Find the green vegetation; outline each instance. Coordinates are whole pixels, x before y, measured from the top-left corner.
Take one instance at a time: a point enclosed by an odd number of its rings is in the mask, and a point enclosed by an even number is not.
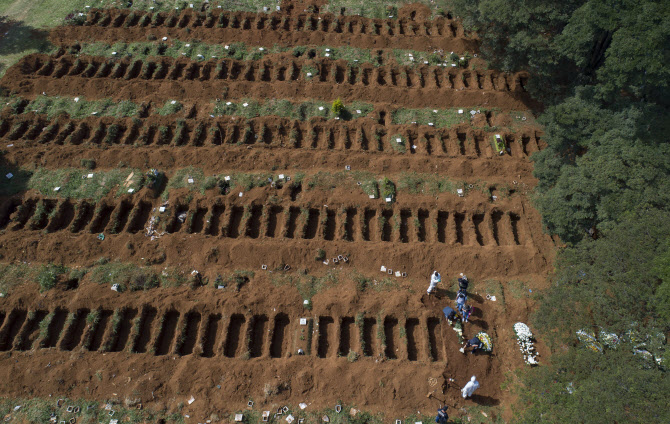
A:
[[[164,103],[164,105],[157,110],[157,113],[162,116],[174,114],[182,110],[183,106],[181,103],[175,100],[169,100]]]
[[[406,137],[403,136],[399,134],[394,134],[389,137],[389,140],[390,146],[393,150],[401,153],[405,153],[407,150],[407,142]]]
[[[55,287],[58,282],[60,276],[64,274],[68,269],[62,265],[48,264],[41,267],[38,275],[37,276],[37,280],[40,286],[40,291],[44,291],[49,290]]]
[[[144,177],[138,169],[119,168],[103,172],[91,172],[87,169],[80,169],[64,168],[53,170],[39,168],[33,172],[22,170],[0,189],[0,195],[12,195],[30,189],[38,190],[44,196],[52,197],[82,199],[93,199],[98,200],[116,188],[116,195],[121,195],[130,189],[139,190],[144,185]],[[0,172],[4,175],[9,172],[16,174],[16,170],[0,167]],[[55,191],[56,187],[60,187],[59,191]],[[92,174],[91,178],[87,177]]]
[[[670,417],[663,395],[670,390],[667,366],[670,356],[660,343],[651,343],[657,334],[665,335],[670,328],[670,244],[670,147],[667,143],[670,83],[670,26],[670,5],[652,0],[619,3],[614,7],[600,0],[584,0],[569,2],[526,1],[512,3],[495,0],[453,0],[454,10],[468,28],[476,30],[482,41],[482,52],[492,65],[507,70],[527,69],[532,75],[525,85],[531,94],[548,106],[537,121],[545,127],[544,139],[549,147],[533,156],[538,184],[534,199],[549,233],[558,235],[567,245],[559,251],[550,287],[541,293],[534,324],[539,332],[548,336],[553,352],[548,364],[525,371],[521,389],[519,422],[668,422]],[[587,349],[575,336],[576,330],[593,331],[604,347],[602,353]],[[604,342],[600,331],[617,335],[621,340],[617,346]]]
[[[10,417],[11,421],[17,422],[45,423],[50,422],[51,414],[56,414],[61,420],[68,421],[72,418],[76,418],[77,422],[109,422],[109,411],[104,409],[105,403],[80,399],[64,399],[64,405],[58,408],[54,398],[0,398],[0,413],[4,417]],[[153,411],[149,409],[139,409],[132,403],[128,406],[113,404],[114,416],[121,422],[139,423],[146,422],[156,422],[163,420],[180,424],[184,422],[183,414],[171,414],[166,411]],[[67,406],[79,407],[79,413],[69,413],[65,410]],[[16,405],[21,405],[20,409],[14,411]]]
[[[442,177],[436,174],[410,172],[404,172],[397,178],[398,184],[398,189],[413,194],[429,194],[434,195],[447,192],[455,194],[457,189],[463,189],[467,191],[468,187],[464,181],[453,181],[446,177]]]
[[[338,98],[332,103],[331,107],[331,111],[334,115],[339,117],[344,110],[344,105],[341,99],[339,98]]]
[[[394,184],[389,178],[385,177],[379,181],[379,185],[381,189],[382,197],[386,200],[390,198],[392,202],[396,200],[396,188]]]
[[[50,119],[60,114],[66,114],[75,119],[85,118],[92,115],[101,116],[110,116],[118,118],[130,117],[136,115],[138,111],[138,105],[128,100],[114,101],[110,99],[96,100],[89,101],[82,98],[58,97],[40,96],[28,103],[24,109],[24,113],[32,112],[40,114],[46,114]],[[24,101],[23,99],[12,99],[9,106],[11,107],[12,103]]]
[[[424,66],[426,61],[431,65],[442,65],[446,63],[449,67],[452,62],[450,58],[441,56],[435,53],[396,49],[379,54],[374,50],[343,46],[339,47],[319,46],[302,46],[286,47],[277,45],[269,46],[250,46],[241,42],[234,42],[227,44],[208,44],[196,40],[184,41],[171,38],[165,41],[134,42],[130,43],[118,42],[110,45],[102,42],[84,43],[79,51],[73,54],[106,57],[113,59],[126,57],[135,60],[157,60],[162,57],[181,58],[187,58],[194,61],[200,61],[224,59],[233,59],[242,61],[253,60],[258,60],[274,55],[290,53],[295,57],[308,57],[316,59],[344,60],[354,67],[365,64],[378,66],[382,63],[395,63],[402,66]],[[315,68],[311,68],[312,76],[316,76],[318,72]]]
[[[296,103],[283,99],[272,99],[264,102],[260,102],[250,99],[243,99],[235,102],[231,101],[219,101],[214,103],[212,114],[216,116],[226,115],[235,116],[242,116],[248,118],[253,118],[259,116],[267,116],[274,115],[301,121],[305,121],[315,117],[322,117],[327,119],[331,119],[339,116],[343,119],[350,119],[364,117],[373,111],[374,107],[370,104],[359,102],[352,102],[348,108],[342,110],[339,115],[334,113],[330,103],[321,101],[311,101]]]
[[[204,192],[203,186],[204,187],[206,180],[202,169],[193,167],[188,167],[176,171],[172,176],[168,178],[168,182],[164,194],[163,192],[164,197],[167,197],[170,190],[176,190],[186,188],[190,191],[201,190]]]
[[[373,18],[381,19],[398,18],[398,10],[407,4],[414,3],[418,3],[427,6],[431,11],[433,15],[441,14],[445,14],[450,10],[446,1],[442,0],[433,1],[429,0],[375,0],[363,2],[352,0],[332,0],[328,2],[327,11],[335,14],[339,14],[341,9],[345,8],[344,14],[349,15],[358,15]]]
[[[457,113],[459,109],[433,109],[429,108],[421,109],[412,109],[400,108],[392,112],[392,120],[393,124],[404,124],[415,123],[419,125],[432,125],[439,128],[449,128],[456,125],[470,122],[470,115],[469,110],[463,110],[462,114]]]
[[[135,291],[138,290],[145,290],[158,287],[158,277],[151,268],[138,266],[134,264],[119,262],[112,262],[106,263],[103,261],[92,268],[88,274],[92,282],[111,286],[118,283],[120,291],[128,289]]]

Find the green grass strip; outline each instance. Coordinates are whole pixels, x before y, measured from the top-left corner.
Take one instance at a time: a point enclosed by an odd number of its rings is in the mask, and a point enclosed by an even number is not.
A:
[[[469,109],[460,109],[463,113],[459,113],[459,109],[435,109],[430,108],[416,109],[412,109],[401,108],[392,112],[392,122],[399,125],[415,123],[419,125],[429,125],[441,128],[447,128],[464,123],[469,123],[471,117]]]
[[[267,56],[290,52],[292,56],[297,58],[301,57],[315,59],[345,60],[352,66],[367,64],[379,66],[383,63],[394,63],[398,65],[411,67],[428,65],[449,67],[453,64],[459,65],[459,57],[471,58],[467,52],[464,57],[446,51],[444,54],[404,49],[383,50],[380,55],[376,50],[358,48],[346,46],[339,47],[323,46],[305,46],[285,47],[277,45],[271,46],[250,46],[241,42],[236,42],[217,44],[211,44],[195,41],[184,41],[171,38],[156,40],[155,36],[149,35],[153,40],[145,42],[133,42],[129,43],[119,42],[110,45],[102,42],[84,43],[77,54],[84,55],[118,58],[128,57],[137,60],[143,60],[160,57],[185,58],[195,61],[203,61],[215,59],[254,60],[260,60]],[[462,64],[467,66],[467,61]]]
[[[130,188],[136,192],[144,186],[144,176],[139,169],[121,168],[102,172],[83,169],[66,168],[54,170],[40,168],[32,172],[27,170],[18,170],[4,166],[0,166],[0,178],[5,180],[0,186],[0,196],[10,196],[31,189],[37,190],[44,196],[56,198],[91,199],[99,200],[115,189],[116,196],[127,193]],[[14,174],[10,180],[5,176],[9,173]],[[128,179],[132,172],[133,176]],[[56,186],[60,189],[55,191]]]
[[[332,112],[332,102],[312,101],[296,103],[283,99],[274,99],[263,102],[260,102],[249,99],[243,99],[239,101],[219,101],[214,103],[213,111],[213,115],[218,116],[226,115],[233,116],[241,116],[247,118],[252,118],[260,116],[268,116],[272,115],[302,121],[308,120],[314,117],[322,117],[328,119],[332,119],[337,116]],[[353,102],[345,105],[344,110],[340,113],[339,117],[346,120],[364,117],[374,110],[374,105],[361,102]]]
[[[139,109],[138,105],[129,100],[115,101],[110,99],[94,100],[89,101],[79,97],[54,97],[40,96],[28,103],[24,110],[24,113],[32,112],[40,114],[46,114],[50,119],[60,114],[65,113],[75,119],[84,118],[92,115],[99,116],[110,116],[118,118],[130,117],[136,115]],[[14,102],[18,102],[22,100],[14,100]]]
[[[104,402],[91,401],[80,399],[71,399],[65,398],[62,407],[56,407],[57,396],[48,399],[36,398],[29,399],[21,398],[0,398],[0,413],[3,417],[10,416],[12,422],[49,423],[53,412],[58,417],[58,421],[68,421],[72,418],[76,418],[78,422],[109,422],[110,418],[109,411],[104,409]],[[174,413],[169,415],[166,410],[158,412],[147,409],[127,408],[122,405],[116,404],[111,407],[114,411],[113,418],[123,422],[135,423],[150,422],[157,422],[161,419],[176,423],[184,423],[183,414]],[[100,381],[111,377],[105,373],[98,371],[94,376]],[[65,410],[68,406],[79,407],[79,413],[69,413]],[[22,406],[18,410],[14,410],[17,405]],[[92,379],[94,371],[90,370]]]

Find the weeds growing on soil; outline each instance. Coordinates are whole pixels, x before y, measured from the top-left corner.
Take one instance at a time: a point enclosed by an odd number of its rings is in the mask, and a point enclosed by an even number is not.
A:
[[[455,193],[460,188],[465,190],[467,186],[465,182],[453,181],[446,177],[441,177],[434,174],[427,174],[414,172],[410,173],[404,172],[398,178],[398,189],[406,192],[410,194],[429,194],[433,195],[446,192]]]
[[[392,112],[392,120],[393,124],[406,124],[415,123],[418,125],[432,125],[438,128],[449,128],[461,124],[469,122],[470,113],[465,113],[459,114],[457,109],[433,109],[429,108],[421,109],[414,109],[400,108]]]
[[[302,102],[294,102],[284,99],[273,99],[262,102],[251,99],[242,99],[236,102],[230,101],[219,101],[214,103],[212,114],[216,116],[228,115],[229,116],[241,116],[249,119],[260,116],[277,116],[301,121],[305,121],[315,117],[321,117],[327,119],[332,119],[338,116],[345,120],[358,118],[367,116],[374,109],[373,105],[362,102],[353,102],[343,107],[340,114],[335,114],[332,109],[332,104],[328,102],[315,100]]]
[[[89,274],[91,281],[99,284],[110,285],[119,284],[121,291],[128,289],[133,290],[145,290],[158,287],[158,276],[151,269],[128,263],[116,262],[111,262],[95,266],[90,270]]]
[[[307,56],[312,59],[345,60],[352,66],[369,65],[378,66],[382,63],[394,63],[398,65],[411,67],[418,66],[424,66],[426,61],[432,66],[445,64],[451,66],[452,60],[448,57],[444,57],[436,53],[396,49],[392,51],[385,51],[380,54],[375,50],[358,48],[346,46],[337,47],[321,46],[305,46],[285,47],[277,45],[271,46],[250,46],[240,42],[234,42],[227,44],[208,44],[193,40],[187,41],[173,39],[166,41],[134,42],[130,43],[118,42],[110,45],[102,42],[84,43],[79,51],[74,54],[109,58],[111,60],[126,58],[145,61],[158,60],[162,57],[168,57],[176,59],[185,58],[195,61],[217,61],[223,59],[232,59],[240,61],[255,61],[280,55],[298,57]],[[318,71],[315,67],[304,71],[312,74],[309,78],[317,77]],[[410,57],[416,58],[411,61]]]
[[[130,117],[136,115],[138,111],[138,105],[133,102],[128,100],[114,101],[110,99],[94,100],[87,100],[77,97],[56,97],[40,96],[29,102],[24,108],[23,113],[27,113],[32,112],[40,114],[46,114],[49,119],[61,114],[66,114],[75,119],[79,119],[94,115],[99,117],[108,116],[119,118]]]
[[[70,399],[66,398],[63,406],[57,407],[54,398],[1,398],[0,403],[0,414],[4,417],[11,417],[11,421],[24,422],[45,423],[50,421],[52,414],[64,418],[72,418],[76,415],[68,413],[65,405],[79,407],[79,411],[77,415],[77,422],[104,422],[109,421],[109,412],[103,407],[106,402],[99,402],[80,399]],[[132,423],[168,421],[183,424],[184,419],[182,414],[169,414],[165,411],[156,412],[149,409],[126,408],[118,404],[113,406],[114,418],[118,418],[120,422],[128,422]],[[16,405],[22,405],[19,410],[14,409]]]
[[[40,291],[44,291],[49,290],[55,287],[61,275],[63,275],[68,269],[62,265],[47,264],[41,267],[40,271],[37,277],[38,282],[40,287]]]
[[[142,173],[138,169],[119,168],[108,171],[92,173],[92,177],[88,179],[89,169],[62,168],[54,170],[39,168],[33,172],[21,169],[21,181],[12,177],[12,186],[6,188],[3,194],[9,196],[30,189],[38,190],[43,196],[76,199],[93,199],[98,200],[107,195],[112,189],[117,188],[116,195],[124,194],[131,188],[138,191],[144,184]],[[59,191],[54,191],[55,187],[60,187]],[[128,178],[132,172],[133,177]]]

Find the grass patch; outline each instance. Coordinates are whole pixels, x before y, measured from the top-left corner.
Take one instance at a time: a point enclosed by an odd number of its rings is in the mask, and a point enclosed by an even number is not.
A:
[[[378,66],[382,62],[396,61],[396,57],[401,57],[402,53],[397,54],[385,52],[380,56],[373,50],[345,46],[341,47],[335,47],[321,46],[317,47],[305,46],[250,46],[241,42],[233,42],[226,44],[210,44],[197,41],[184,41],[170,38],[169,40],[124,43],[120,42],[109,44],[101,42],[84,43],[77,54],[82,55],[106,57],[111,59],[126,58],[145,61],[162,57],[181,58],[187,58],[194,61],[202,61],[214,59],[232,59],[241,61],[260,60],[268,56],[289,53],[296,57],[307,56],[314,59],[346,60],[352,66],[367,64]],[[312,77],[318,76],[318,71],[312,67]],[[416,51],[417,55],[424,54]]]
[[[532,293],[529,289],[526,282],[518,280],[511,280],[506,285],[506,291],[511,294],[513,298],[518,299],[531,297]]]
[[[501,302],[502,305],[505,306],[505,294],[504,289],[500,281],[496,280],[485,280],[483,283],[485,294],[484,292],[484,296],[488,295],[495,296],[497,301]],[[457,291],[457,284],[456,286],[455,286]],[[471,287],[469,291],[472,291]]]
[[[382,197],[385,199],[391,199],[391,201],[394,201],[396,197],[396,188],[394,184],[389,178],[385,177],[378,181],[381,189]]]
[[[132,188],[137,191],[144,186],[144,175],[137,169],[116,169],[104,172],[95,172],[91,178],[87,176],[92,173],[88,170],[66,168],[53,170],[41,168],[34,172],[23,189],[35,189],[45,196],[52,197],[82,199],[92,199],[99,200],[115,188],[117,197]],[[20,187],[16,185],[14,194],[20,191]],[[60,187],[59,191],[54,191],[54,187]]]
[[[199,168],[189,167],[183,169],[177,170],[173,176],[169,178],[164,195],[166,198],[169,190],[173,190],[187,188],[191,191],[201,189],[205,182],[205,177],[203,171]]]
[[[133,290],[146,290],[158,286],[158,276],[149,268],[138,266],[134,264],[118,262],[110,262],[108,263],[102,263],[92,268],[89,273],[90,280],[96,283],[111,286],[118,283],[121,291],[128,289]]]
[[[215,289],[222,285],[225,290],[232,289],[237,292],[241,289],[241,287],[249,282],[255,275],[255,271],[245,270],[236,270],[232,272],[225,274],[218,274],[215,281],[214,286]]]
[[[414,3],[418,3],[427,6],[431,11],[433,16],[440,14],[445,14],[448,12],[447,3],[443,1],[425,0],[375,0],[363,2],[352,0],[331,0],[325,9],[330,13],[339,14],[341,9],[345,8],[344,15],[357,15],[370,18],[385,19],[394,19],[398,17],[398,10],[407,4]]]
[[[305,121],[315,117],[322,117],[328,119],[332,119],[338,116],[346,120],[367,116],[375,108],[370,104],[359,102],[354,102],[345,106],[340,115],[333,113],[332,108],[332,103],[321,101],[311,101],[296,103],[283,99],[272,99],[264,102],[260,102],[249,99],[243,99],[237,102],[227,101],[219,101],[214,103],[212,114],[216,116],[241,116],[247,118],[253,118],[259,116],[276,116],[288,118],[301,121]]]
[[[392,112],[392,120],[393,124],[401,125],[406,124],[415,123],[419,125],[426,125],[433,124],[433,126],[441,128],[449,128],[456,125],[469,122],[471,115],[466,111],[460,115],[457,109],[434,109],[430,108],[418,109],[412,109],[400,108]]]
[[[90,400],[64,398],[63,406],[57,408],[55,398],[1,398],[0,403],[0,414],[11,417],[11,422],[49,423],[52,414],[56,415],[59,419],[67,422],[71,418],[76,418],[78,422],[109,422],[109,416],[104,407],[105,402],[89,401]],[[114,419],[118,418],[120,422],[130,422],[134,423],[145,422],[157,422],[161,420],[178,423],[184,423],[183,415],[179,414],[170,414],[166,411],[155,411],[148,409],[138,409],[134,407],[125,407],[119,404],[114,404],[112,409],[114,410]],[[80,411],[76,414],[66,412],[66,406],[78,406]],[[15,412],[13,408],[18,405],[22,405],[20,409]]]
[[[24,264],[20,263],[21,264],[0,264],[0,293],[6,295],[12,291],[16,287],[23,284],[35,282],[40,269],[40,268],[33,265]]]
[[[239,189],[243,191],[248,191],[255,187],[263,187],[277,181],[277,176],[270,173],[247,173],[225,174],[215,175],[206,177],[200,168],[190,167],[176,171],[169,179],[163,196],[167,199],[169,190],[188,188],[191,191],[199,191],[204,194],[206,190],[218,188],[222,193],[229,189]],[[188,182],[190,178],[194,183]],[[225,179],[230,176],[229,180]]]
[[[28,103],[24,109],[24,113],[32,112],[40,114],[46,114],[49,119],[61,114],[66,114],[75,119],[79,119],[87,117],[91,115],[102,116],[111,116],[117,118],[131,117],[137,114],[139,108],[137,104],[127,100],[117,101],[112,101],[111,99],[93,100],[89,101],[82,98],[68,97],[56,97],[40,96]]]
[[[48,32],[42,29],[36,28],[29,16],[22,16],[21,7],[26,1],[18,1],[12,2],[4,1],[0,3],[0,30],[2,30],[2,35],[0,38],[0,77],[3,76],[8,68],[20,60],[23,56],[34,53],[54,54],[58,49],[48,41]]]
[[[398,177],[398,189],[411,194],[427,194],[434,195],[447,192],[454,193],[461,187],[464,191],[468,188],[464,182],[453,181],[448,178],[439,176],[434,174],[428,174],[412,172],[411,173],[405,172]]]
[[[342,171],[334,173],[320,171],[315,174],[305,177],[303,186],[308,190],[318,189],[325,190],[330,190],[334,188],[346,186],[351,188],[358,187],[369,195],[375,194],[377,199],[379,196],[379,190],[375,175],[366,171]]]
[[[63,275],[67,270],[66,266],[60,265],[49,264],[41,267],[37,279],[41,292],[55,288],[61,275]]]
[[[183,105],[179,102],[175,100],[169,100],[164,103],[164,105],[157,110],[157,113],[162,116],[171,115],[177,113],[183,109]]]
[[[390,145],[393,150],[397,152],[404,153],[407,151],[407,142],[406,137],[403,136],[399,134],[395,134],[391,136],[390,135],[389,141]]]

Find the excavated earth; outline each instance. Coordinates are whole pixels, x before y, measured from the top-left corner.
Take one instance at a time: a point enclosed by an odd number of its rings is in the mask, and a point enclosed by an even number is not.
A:
[[[138,118],[46,116],[29,111],[15,116],[4,110],[0,130],[4,165],[18,169],[80,167],[80,159],[95,158],[98,172],[124,165],[140,169],[159,168],[170,178],[176,170],[193,165],[208,175],[242,172],[303,173],[365,171],[395,179],[404,172],[431,173],[485,189],[469,189],[465,195],[398,192],[396,201],[388,205],[353,186],[297,188],[288,184],[232,191],[224,195],[182,189],[169,191],[168,201],[151,189],[99,199],[63,199],[30,190],[0,198],[0,256],[3,263],[60,263],[73,268],[91,266],[101,257],[162,269],[172,267],[199,271],[211,284],[194,289],[187,286],[118,293],[83,278],[75,288],[39,292],[36,284],[22,285],[0,300],[0,397],[78,397],[98,400],[140,398],[145,408],[176,410],[192,396],[196,399],[181,410],[191,423],[245,409],[250,398],[261,411],[306,402],[310,409],[331,408],[339,402],[394,419],[417,413],[433,414],[439,400],[456,409],[483,404],[509,418],[513,394],[501,388],[515,369],[525,366],[511,327],[518,321],[527,322],[534,303],[528,292],[543,287],[554,256],[554,241],[543,232],[540,216],[529,199],[536,182],[528,156],[544,147],[541,131],[532,124],[517,124],[509,112],[531,115],[537,106],[523,89],[529,75],[427,66],[408,68],[393,64],[352,66],[346,62],[278,55],[255,61],[194,61],[161,57],[144,61],[117,60],[66,53],[74,43],[146,41],[147,34],[214,43],[242,41],[254,45],[321,45],[384,49],[476,51],[477,39],[465,35],[459,23],[448,17],[431,18],[426,8],[406,6],[397,21],[303,13],[303,4],[284,2],[281,13],[184,12],[147,19],[126,10],[90,10],[85,25],[54,28],[50,40],[64,49],[53,55],[29,55],[7,71],[0,85],[11,93],[30,100],[42,95],[131,100],[144,106]],[[251,118],[210,116],[210,106],[225,88],[230,99],[263,99],[368,101],[375,108],[368,116],[347,122],[314,118],[305,122],[271,116]],[[454,303],[453,282],[461,271],[470,276],[475,314],[465,328],[466,338],[485,330],[495,343],[492,354],[461,355],[458,337],[445,320],[441,308]],[[392,122],[392,112],[399,108],[486,108],[468,123],[446,128]],[[290,282],[331,272],[340,280],[312,297],[313,309],[305,309],[300,292]],[[238,291],[211,287],[217,274],[250,269],[256,273]],[[182,101],[185,112],[178,117],[153,115],[150,109],[168,100]],[[459,390],[474,374],[482,384],[473,399],[463,400]],[[445,282],[436,296],[426,296],[429,275],[436,268]],[[391,149],[391,134],[403,134],[412,147],[402,154]],[[501,134],[510,151],[499,157],[490,145],[493,134]],[[161,215],[166,225],[159,237],[146,236],[154,216]],[[319,69],[318,78],[304,79],[305,65]],[[356,275],[369,277],[368,288],[361,290]],[[381,265],[403,273],[401,277],[380,272]],[[328,264],[314,258],[319,249],[325,250]],[[157,127],[167,127],[170,137],[160,138]],[[178,118],[184,127],[179,138],[174,137]],[[93,311],[99,311],[99,322],[85,319]],[[347,360],[350,349],[361,356],[354,362]],[[540,362],[548,349],[539,341]],[[114,125],[114,138],[104,136]]]

